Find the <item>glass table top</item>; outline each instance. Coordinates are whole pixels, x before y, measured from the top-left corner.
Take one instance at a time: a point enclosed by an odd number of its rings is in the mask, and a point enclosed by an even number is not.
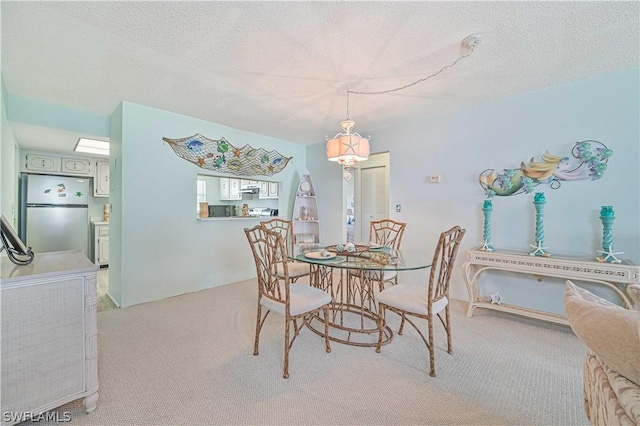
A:
[[[322,257],[323,248],[317,248],[295,256],[288,257],[301,262],[338,268],[348,269],[397,271],[422,269],[430,267],[432,262],[432,258],[428,256],[412,251],[391,249],[386,248],[380,249],[371,249],[367,251],[345,255],[341,254],[330,257]]]

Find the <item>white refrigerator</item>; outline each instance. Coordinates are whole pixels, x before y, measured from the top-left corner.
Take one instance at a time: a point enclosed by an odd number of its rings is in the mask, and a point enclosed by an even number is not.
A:
[[[69,250],[82,250],[86,255],[88,252],[88,232],[89,224],[88,209],[89,179],[62,176],[48,175],[22,174],[21,179],[21,187],[20,236],[28,247],[31,247],[34,253]]]

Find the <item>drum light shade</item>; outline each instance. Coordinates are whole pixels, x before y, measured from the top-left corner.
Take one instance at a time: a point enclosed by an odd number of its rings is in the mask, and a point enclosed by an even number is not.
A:
[[[328,160],[337,162],[344,167],[344,176],[347,181],[351,176],[349,169],[358,161],[363,161],[367,160],[370,153],[369,138],[365,138],[356,133],[350,133],[356,122],[350,120],[346,120],[340,123],[346,133],[338,133],[334,138],[327,140],[326,149]]]

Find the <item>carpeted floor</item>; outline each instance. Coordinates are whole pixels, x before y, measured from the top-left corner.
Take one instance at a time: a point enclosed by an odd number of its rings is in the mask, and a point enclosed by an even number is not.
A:
[[[255,281],[246,281],[123,309],[114,309],[98,313],[98,323],[100,400],[94,414],[85,415],[80,399],[54,411],[71,413],[71,423],[81,425],[118,425],[311,424],[536,425],[587,425],[582,394],[582,364],[586,350],[568,327],[496,312],[477,310],[472,318],[465,318],[463,302],[453,301],[452,308],[454,355],[446,354],[446,335],[438,323],[435,331],[437,378],[428,376],[428,351],[415,331],[408,327],[403,336],[394,335],[393,341],[376,354],[374,349],[332,344],[332,353],[326,354],[322,338],[304,328],[291,351],[289,380],[282,379],[284,327],[282,317],[273,314],[268,317],[261,337],[260,356],[252,356],[255,323],[256,287]],[[392,313],[388,317],[395,334],[399,321]]]

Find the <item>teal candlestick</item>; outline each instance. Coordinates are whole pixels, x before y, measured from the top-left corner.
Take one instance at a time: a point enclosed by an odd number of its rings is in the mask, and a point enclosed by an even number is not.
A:
[[[484,221],[483,240],[483,245],[480,250],[487,251],[495,251],[495,249],[492,245],[491,240],[491,233],[490,220],[492,209],[492,204],[491,200],[485,200],[483,204]]]
[[[615,257],[615,254],[622,254],[620,253],[613,253],[613,246],[612,229],[615,216],[612,206],[601,206],[600,216],[603,226],[602,249],[600,252],[604,255],[596,259],[602,262],[616,263],[620,263],[621,261]]]
[[[544,204],[546,203],[544,193],[535,193],[533,203],[535,207],[536,211],[535,239],[536,245],[531,245],[535,250],[529,254],[531,255],[549,257],[550,255],[545,249],[548,247],[544,247]]]

